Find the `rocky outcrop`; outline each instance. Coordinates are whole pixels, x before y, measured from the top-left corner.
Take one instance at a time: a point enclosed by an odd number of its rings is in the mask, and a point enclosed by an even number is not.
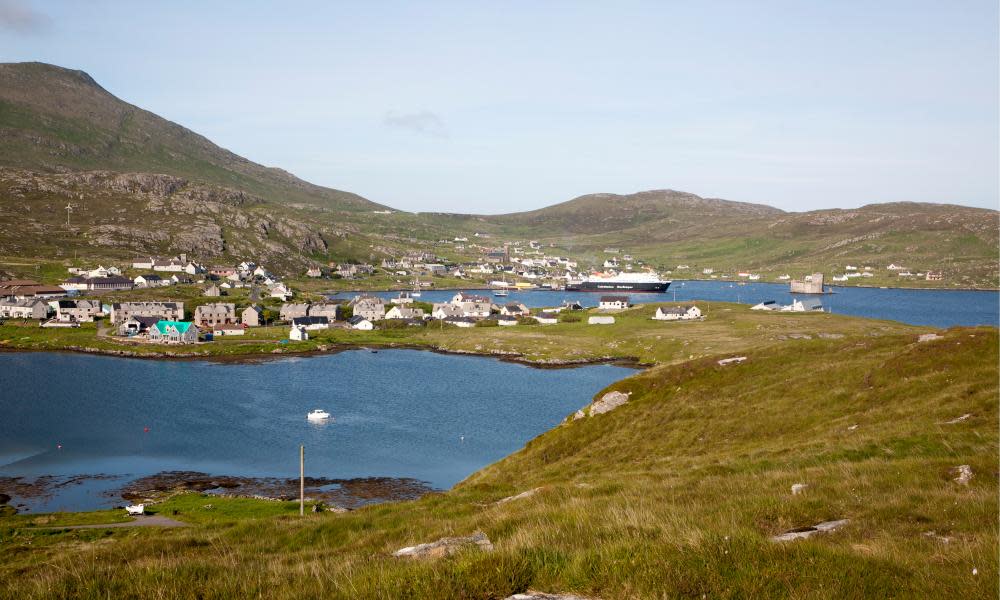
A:
[[[534,488],[518,494],[512,496],[506,497],[496,502],[497,505],[501,505],[509,502],[518,500],[528,498],[536,494],[536,493],[542,489],[540,488]]]
[[[393,553],[394,557],[417,559],[430,559],[448,556],[468,548],[475,548],[485,551],[493,551],[493,545],[485,533],[478,531],[468,536],[442,538],[434,542],[421,544],[400,549]]]
[[[840,519],[842,520],[827,521],[811,526],[793,529],[771,538],[771,541],[778,542],[792,541],[798,539],[805,539],[817,534],[828,533],[836,530],[849,523],[849,519]]]
[[[574,414],[574,420],[580,419],[589,416],[591,417],[609,412],[622,405],[628,402],[631,392],[625,393],[618,391],[613,391],[607,393],[599,399],[594,401],[590,406],[580,410]]]
[[[952,474],[955,476],[953,480],[960,485],[968,485],[973,477],[973,472],[970,465],[961,465],[952,469]]]

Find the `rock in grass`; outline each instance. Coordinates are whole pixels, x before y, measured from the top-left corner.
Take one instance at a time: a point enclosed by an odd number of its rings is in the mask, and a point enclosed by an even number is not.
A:
[[[797,495],[805,491],[809,484],[797,483],[791,486],[791,495]]]
[[[594,600],[586,597],[573,594],[550,594],[542,592],[529,591],[524,593],[515,594],[508,597],[504,600]]]
[[[804,539],[820,533],[825,533],[833,531],[848,523],[850,519],[843,519],[839,520],[822,522],[812,526],[793,529],[779,535],[771,537],[771,541],[778,542],[790,541],[798,539]]]
[[[469,536],[453,537],[446,537],[436,541],[403,548],[393,553],[394,557],[403,557],[416,559],[437,558],[448,556],[468,547],[476,547],[485,551],[493,551],[493,545],[485,533],[478,531]]]
[[[926,334],[921,334],[918,338],[918,342],[927,342],[936,340],[944,338],[940,335],[935,333],[928,333]]]
[[[968,485],[973,476],[971,466],[967,465],[961,465],[954,468],[952,472],[956,475],[954,481],[962,485]]]
[[[506,497],[496,502],[497,506],[508,502],[526,498],[533,496],[536,493],[542,489],[538,487],[512,496]]]
[[[628,402],[630,393],[628,394],[618,391],[613,391],[607,393],[599,399],[593,402],[589,410],[589,416],[593,416],[606,413]]]

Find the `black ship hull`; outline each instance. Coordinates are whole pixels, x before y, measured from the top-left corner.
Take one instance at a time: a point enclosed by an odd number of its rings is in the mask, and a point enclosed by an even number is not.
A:
[[[626,291],[644,293],[661,293],[666,291],[671,282],[667,281],[661,282],[639,282],[635,283],[623,282],[611,282],[585,281],[577,283],[567,283],[565,287],[565,291],[600,292],[624,292]]]

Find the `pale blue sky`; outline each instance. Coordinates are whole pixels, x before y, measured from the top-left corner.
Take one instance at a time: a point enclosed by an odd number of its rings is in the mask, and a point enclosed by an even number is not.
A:
[[[798,210],[904,200],[955,203],[998,208],[998,11],[996,1],[916,2],[542,2],[272,2],[133,2],[0,0],[0,61],[40,60],[86,71],[113,94],[203,134],[224,147],[265,165],[282,167],[312,182],[351,191],[404,210],[496,213],[536,208],[587,193],[669,188]]]

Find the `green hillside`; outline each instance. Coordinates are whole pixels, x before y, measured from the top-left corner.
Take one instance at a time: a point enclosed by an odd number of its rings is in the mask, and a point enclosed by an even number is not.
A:
[[[947,330],[941,339],[918,343],[916,334],[852,335],[836,339],[795,340],[748,351],[746,363],[719,366],[722,354],[652,368],[609,387],[630,394],[628,402],[608,413],[567,422],[529,442],[523,450],[471,476],[452,490],[415,501],[380,505],[341,514],[327,512],[298,517],[295,504],[207,498],[185,493],[153,508],[191,525],[180,529],[44,530],[39,526],[99,521],[108,515],[16,516],[0,520],[0,597],[42,597],[501,598],[523,591],[572,592],[605,599],[648,597],[737,598],[996,598],[998,591],[997,421],[998,335],[994,328]],[[397,548],[482,530],[495,546],[492,552],[470,548],[448,557],[419,560],[392,557]],[[785,543],[770,537],[825,521],[843,521],[835,531]],[[961,464],[972,469],[968,482],[957,481]]]

